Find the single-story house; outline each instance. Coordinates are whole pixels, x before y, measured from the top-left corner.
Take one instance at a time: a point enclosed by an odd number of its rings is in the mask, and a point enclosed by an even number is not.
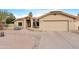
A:
[[[79,16],[72,15],[64,12],[62,11],[51,11],[41,16],[37,17],[32,17],[34,16],[31,17],[27,16],[22,18],[16,19],[14,22],[15,27],[18,27],[19,26],[26,29],[37,29],[43,31],[67,31],[78,30],[79,28]]]

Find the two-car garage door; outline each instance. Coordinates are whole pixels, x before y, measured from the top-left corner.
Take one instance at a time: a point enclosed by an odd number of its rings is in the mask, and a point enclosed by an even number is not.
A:
[[[69,22],[66,20],[45,20],[44,22],[43,20],[42,29],[42,30],[53,31],[69,31]]]

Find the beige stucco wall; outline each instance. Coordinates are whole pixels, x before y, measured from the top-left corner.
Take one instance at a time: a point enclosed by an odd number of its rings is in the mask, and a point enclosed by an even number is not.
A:
[[[75,27],[75,30],[78,30],[79,25],[79,21],[75,21],[74,23]]]
[[[68,27],[66,25],[68,25],[68,22],[65,21],[65,22],[62,22],[62,21],[60,22],[60,21],[57,22],[57,21],[54,23],[54,21],[53,20],[66,20],[69,21],[69,30],[74,30],[76,28],[74,27],[73,19],[63,15],[58,14],[58,15],[49,15],[40,19],[39,19],[40,21],[39,22],[40,22],[40,25],[39,28],[40,30],[43,30],[43,31],[53,31],[54,30],[54,31],[58,31],[59,30],[59,31],[64,31],[65,29],[68,29]],[[52,20],[51,22],[46,22],[44,20]],[[54,29],[53,27],[57,27],[57,28]],[[58,28],[58,27],[60,27]],[[60,28],[62,28],[60,29]],[[63,29],[61,30],[61,29]],[[63,25],[62,25],[63,24]]]
[[[18,23],[21,22],[22,22],[22,28],[26,29],[27,27],[26,19],[21,19],[23,20],[18,20],[14,22],[14,27],[18,27]],[[32,20],[31,23],[32,24]],[[31,26],[32,26],[33,25],[31,25]]]
[[[14,27],[18,27],[18,23],[21,22],[22,22],[22,27],[24,27],[24,20],[18,20],[14,22]]]

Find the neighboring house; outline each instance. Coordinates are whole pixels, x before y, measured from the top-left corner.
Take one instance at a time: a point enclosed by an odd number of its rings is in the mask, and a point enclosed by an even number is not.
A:
[[[38,17],[29,17],[29,16],[21,18],[15,20],[14,23],[15,27],[18,27],[19,26],[26,29],[37,29],[43,31],[67,31],[78,30],[79,28],[79,20],[78,22],[79,17],[77,16],[72,15],[67,13],[65,13],[61,11],[50,11],[50,12],[37,18]]]

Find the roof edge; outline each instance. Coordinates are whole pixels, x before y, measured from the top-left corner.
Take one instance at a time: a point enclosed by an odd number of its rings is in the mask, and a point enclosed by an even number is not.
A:
[[[65,15],[72,18],[76,19],[76,16],[74,15],[69,14],[62,11],[51,11],[43,15],[38,17],[40,19],[48,15],[52,14],[56,14],[56,13]]]

